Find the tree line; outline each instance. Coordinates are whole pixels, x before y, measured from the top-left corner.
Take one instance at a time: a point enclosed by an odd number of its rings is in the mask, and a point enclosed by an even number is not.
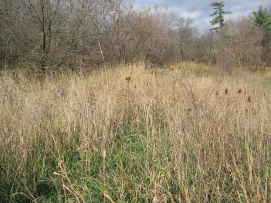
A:
[[[124,0],[0,0],[0,68],[13,66],[33,64],[37,67],[67,67],[73,69],[79,67],[99,66],[105,64],[131,63],[141,61],[151,64],[161,65],[181,61],[192,61],[219,64],[225,68],[237,65],[270,65],[271,59],[271,12],[266,8],[260,8],[249,16],[233,21],[224,22],[224,15],[231,13],[224,10],[224,2],[215,2],[211,4],[215,11],[212,15],[211,24],[219,26],[201,34],[193,25],[191,20],[164,13],[152,8],[141,10],[135,9],[132,3]]]

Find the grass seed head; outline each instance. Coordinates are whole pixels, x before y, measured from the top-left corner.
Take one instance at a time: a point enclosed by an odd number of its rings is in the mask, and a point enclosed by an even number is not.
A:
[[[252,99],[251,101],[251,96],[248,96],[247,100],[249,104],[250,102],[251,104]]]
[[[230,92],[229,91],[226,87],[225,91],[225,95],[226,95]]]
[[[132,81],[131,80],[131,76],[128,76],[124,79],[128,82]]]

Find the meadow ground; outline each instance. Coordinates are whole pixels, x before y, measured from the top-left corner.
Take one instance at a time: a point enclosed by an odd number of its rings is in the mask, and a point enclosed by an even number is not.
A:
[[[214,68],[199,64],[183,63],[164,69],[145,69],[143,65],[132,65],[95,71],[88,75],[78,74],[66,74],[54,76],[48,76],[41,81],[35,80],[22,71],[14,73],[10,71],[1,72],[0,85],[0,202],[117,202],[196,202],[271,202],[271,81],[271,74],[236,70],[232,75],[225,75]]]

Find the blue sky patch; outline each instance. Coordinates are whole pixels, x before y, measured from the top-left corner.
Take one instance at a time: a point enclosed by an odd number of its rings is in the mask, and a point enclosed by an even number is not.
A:
[[[212,9],[210,4],[215,1],[210,0],[133,0],[138,8],[144,7],[155,6],[160,8],[167,12],[176,14],[175,15],[193,19],[194,25],[201,30],[205,30],[210,28],[209,19],[210,21],[210,14],[212,13]],[[225,0],[225,10],[232,11],[232,14],[227,16],[226,19],[235,19],[239,17],[246,16],[250,15],[252,11],[257,10],[261,6],[271,8],[271,0]]]

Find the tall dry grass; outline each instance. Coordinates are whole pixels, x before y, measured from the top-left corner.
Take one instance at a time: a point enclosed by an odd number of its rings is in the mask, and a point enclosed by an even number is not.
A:
[[[261,85],[263,78],[256,74],[242,72],[231,76],[223,76],[211,68],[198,64],[185,64],[174,65],[169,69],[146,70],[143,65],[132,65],[98,71],[85,76],[79,74],[61,75],[55,77],[49,76],[40,81],[31,79],[25,74],[19,72],[14,75],[8,72],[3,72],[0,79],[0,202],[271,202],[271,122],[270,89]]]

